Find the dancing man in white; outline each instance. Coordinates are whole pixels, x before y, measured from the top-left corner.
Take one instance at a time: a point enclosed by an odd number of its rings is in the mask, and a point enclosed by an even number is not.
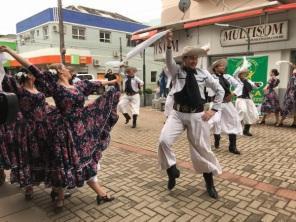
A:
[[[214,186],[213,176],[222,173],[221,167],[210,147],[210,125],[208,121],[221,107],[224,95],[224,90],[217,81],[216,82],[208,71],[196,68],[197,64],[198,56],[207,55],[204,49],[192,47],[185,47],[182,54],[183,64],[180,66],[176,64],[172,54],[172,40],[173,36],[172,32],[168,32],[166,36],[166,42],[167,46],[166,53],[166,64],[172,79],[173,85],[171,91],[174,101],[173,109],[170,113],[168,118],[162,130],[159,141],[158,155],[161,168],[167,171],[168,177],[168,190],[173,189],[176,183],[176,178],[180,177],[180,172],[176,166],[176,157],[172,149],[173,144],[186,128],[187,130],[187,137],[189,141],[191,157],[194,169],[198,173],[203,173],[206,184],[207,191],[210,197],[217,199],[218,194]],[[211,88],[216,94],[212,110],[204,111],[204,107],[205,98],[204,91],[205,87]]]

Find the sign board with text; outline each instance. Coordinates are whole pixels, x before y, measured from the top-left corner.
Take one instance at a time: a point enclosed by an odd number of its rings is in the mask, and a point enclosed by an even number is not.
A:
[[[247,44],[248,39],[247,36],[246,32],[249,34],[251,43],[259,43],[268,42],[281,41],[288,40],[288,21],[281,21],[283,22],[270,23],[258,25],[254,26],[244,27],[245,31],[244,31],[240,28],[229,29],[221,31],[220,38],[221,46],[229,46],[242,45]]]

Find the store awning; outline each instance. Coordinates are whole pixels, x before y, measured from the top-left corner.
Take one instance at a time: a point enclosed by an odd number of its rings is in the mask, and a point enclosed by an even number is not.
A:
[[[185,23],[184,24],[184,29],[188,29],[190,28],[208,25],[219,23],[235,21],[256,16],[259,16],[268,13],[275,13],[288,10],[296,9],[296,3],[292,3],[290,4],[289,4],[274,6],[260,9],[252,10],[244,12],[236,13],[228,15],[221,16],[202,20]]]
[[[159,31],[157,30],[154,30],[147,32],[133,35],[131,39],[132,40],[145,40],[153,36],[154,35]]]
[[[212,25],[216,23],[220,23],[236,21],[241,20],[252,17],[263,15],[267,13],[277,13],[289,10],[296,10],[296,3],[291,3],[289,4],[285,4],[269,6],[263,7],[259,9],[256,9],[238,12],[211,17],[196,20],[187,21],[183,21],[172,24],[163,25],[163,26],[152,27],[145,29],[140,30],[132,34],[132,40],[144,40],[154,35],[162,30],[169,29],[188,29],[201,26]]]
[[[44,64],[59,63],[61,62],[60,53],[59,48],[48,48],[44,49],[36,50],[33,51],[22,53],[19,55],[27,59],[33,64],[38,65]],[[92,64],[92,58],[91,54],[89,50],[75,49],[69,48],[71,49],[67,49],[65,58],[66,64],[71,64],[75,65],[84,64]],[[15,67],[20,66],[21,66],[17,61],[13,59],[9,61],[9,66]]]

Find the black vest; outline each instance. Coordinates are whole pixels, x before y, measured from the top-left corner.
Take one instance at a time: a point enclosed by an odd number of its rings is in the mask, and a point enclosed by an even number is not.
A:
[[[188,106],[192,108],[202,108],[205,102],[201,97],[198,84],[196,80],[195,75],[197,75],[196,69],[186,68],[188,67],[183,67],[183,69],[186,73],[186,81],[184,86],[182,90],[181,91],[174,94],[174,100],[176,104],[184,105]]]

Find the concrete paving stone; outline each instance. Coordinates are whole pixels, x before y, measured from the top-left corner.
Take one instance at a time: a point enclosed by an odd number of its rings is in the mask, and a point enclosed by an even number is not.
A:
[[[148,221],[150,222],[157,222],[162,221],[164,217],[160,215],[157,215],[155,216]]]
[[[182,222],[191,221],[189,220],[193,217],[190,215],[189,215],[184,214],[184,215],[180,217],[175,221],[178,222]]]
[[[259,207],[258,210],[266,213],[271,215],[276,216],[278,215],[278,213],[267,208],[263,207]]]
[[[224,215],[217,221],[222,222],[228,222],[232,221],[233,218],[234,217],[227,214]]]
[[[225,214],[228,214],[234,217],[235,216],[238,214],[237,212],[223,207],[219,207],[221,208],[217,209]]]
[[[163,218],[162,222],[171,222],[176,221],[177,218],[178,220],[179,216],[175,214],[169,214],[169,215]]]
[[[233,217],[233,222],[243,222],[249,217],[247,216],[242,214],[238,214],[234,219]]]
[[[275,217],[276,216],[271,215],[268,215],[268,214],[264,216],[261,221],[264,222],[270,222],[274,221]]]
[[[198,215],[194,217],[189,221],[192,222],[201,222],[205,221],[205,217],[201,215]]]
[[[108,221],[111,222],[118,222],[122,221],[123,218],[120,216],[119,215],[115,215],[115,216],[109,219]]]

